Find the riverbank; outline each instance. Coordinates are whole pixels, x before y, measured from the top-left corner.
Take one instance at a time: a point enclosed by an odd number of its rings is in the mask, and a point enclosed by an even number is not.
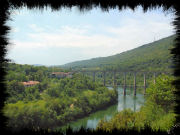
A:
[[[103,104],[103,105],[98,107],[94,110],[90,112],[90,113],[85,115],[77,116],[76,119],[75,119],[72,121],[68,121],[61,125],[57,125],[59,126],[53,128],[52,130],[61,130],[65,131],[69,126],[69,123],[78,122],[80,120],[84,119],[88,117],[91,117],[91,115],[99,112],[104,111],[110,108],[111,107],[116,107],[117,105],[117,98],[111,102],[107,103],[108,104]]]
[[[136,111],[140,109],[144,102],[144,96],[138,89],[136,97],[136,99],[133,95],[133,89],[127,89],[127,95],[125,96],[123,96],[123,88],[119,87],[118,86],[117,93],[118,91],[118,95],[117,102],[114,104],[106,107],[106,108],[98,110],[97,111],[92,113],[87,116],[84,117],[68,123],[63,126],[56,128],[58,130],[62,130],[64,131],[70,126],[74,131],[79,129],[82,127],[84,127],[86,129],[96,129],[96,127],[99,121],[104,118],[108,120],[120,111],[121,111],[125,109],[129,108],[134,111]]]
[[[117,92],[114,90],[110,90],[102,85],[98,83],[94,83],[88,76],[84,76],[81,74],[74,74],[72,78],[57,79],[47,78],[46,82],[42,82],[34,86],[29,87],[25,87],[17,81],[13,81],[8,84],[9,91],[18,91],[18,94],[21,99],[17,98],[15,102],[16,96],[11,96],[9,101],[6,104],[4,108],[4,113],[9,119],[8,123],[8,127],[18,130],[24,128],[29,128],[37,130],[40,128],[45,129],[52,129],[58,125],[64,125],[64,124],[89,115],[97,110],[113,104],[117,98]],[[23,90],[19,92],[20,88]],[[43,84],[44,88],[42,88]],[[45,88],[44,83],[46,86]],[[41,89],[43,90],[40,92]]]

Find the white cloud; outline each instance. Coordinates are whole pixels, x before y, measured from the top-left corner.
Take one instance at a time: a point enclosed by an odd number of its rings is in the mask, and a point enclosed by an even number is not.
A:
[[[90,25],[90,24],[74,26],[70,25],[62,26],[58,28],[54,28],[54,26],[45,25],[41,26],[34,24],[28,25],[33,32],[31,33],[26,33],[23,36],[29,35],[23,39],[28,39],[28,41],[24,41],[16,39],[10,41],[14,44],[10,49],[25,51],[33,51],[34,49],[41,50],[41,48],[45,50],[51,50],[53,48],[68,50],[74,51],[73,49],[77,51],[78,49],[78,53],[81,58],[85,59],[102,56],[107,56],[123,52],[128,50],[153,41],[155,37],[156,40],[173,34],[173,27],[170,23],[170,20],[164,18],[158,15],[144,14],[137,14],[136,18],[127,16],[122,20],[120,24],[115,26],[111,25],[103,24],[99,27]],[[71,55],[71,52],[67,52],[67,55]],[[70,58],[75,59],[75,56],[71,56]],[[14,29],[14,31],[18,31],[18,29]],[[158,18],[163,18],[162,21]],[[66,57],[63,54],[62,57]]]
[[[84,34],[87,34],[88,32],[92,27],[93,26],[87,25],[82,25],[84,26],[80,25],[78,26],[63,26],[56,30],[56,32],[59,32],[63,34],[79,34],[77,35],[82,34],[80,35]]]
[[[57,29],[52,33],[44,30],[44,28],[38,27],[35,24],[31,25],[31,28],[38,32],[34,33],[29,33],[27,38],[31,39],[31,42],[21,41],[15,40],[11,42],[15,44],[16,48],[26,49],[47,48],[51,48],[55,47],[62,48],[79,48],[80,52],[85,57],[89,58],[101,56],[107,56],[115,54],[132,49],[139,46],[153,41],[156,36],[156,40],[170,35],[172,34],[172,26],[164,22],[148,22],[143,25],[135,20],[134,22],[129,24],[122,27],[121,26],[117,27],[109,26],[103,28],[106,34],[101,32],[97,33],[88,33],[92,30],[97,28],[90,26],[62,26],[61,28]]]
[[[147,44],[145,43],[153,42],[154,38],[157,40],[170,35],[174,33],[173,30],[173,26],[169,24],[166,22],[147,22],[142,25],[141,23],[136,20],[133,21],[135,22],[132,22],[122,27],[117,28],[110,26],[112,27],[105,27],[106,31],[112,34],[119,39],[119,43],[120,43],[124,42],[125,44],[123,45],[129,46],[129,49],[136,47],[140,45]]]
[[[12,27],[11,32],[19,32],[21,30],[17,27],[13,28]]]
[[[29,15],[29,11],[26,7],[22,7],[24,8],[12,9],[10,11],[11,17],[16,17],[18,15],[19,16],[23,16],[24,17],[28,15]]]
[[[89,27],[85,26],[79,27],[74,27],[64,26],[62,27],[54,32],[55,33],[42,32],[38,33],[34,33],[28,34],[29,38],[33,39],[31,40],[36,42],[27,43],[26,47],[27,46],[31,47],[29,46],[35,47],[35,45],[37,45],[36,47],[54,47],[52,46],[59,47],[64,47],[68,48],[71,47],[84,48],[100,46],[108,46],[112,44],[117,44],[118,40],[115,38],[104,35],[102,33],[100,34],[90,34],[88,33]],[[40,45],[41,44],[43,45]]]
[[[44,28],[40,27],[39,27],[35,24],[30,24],[29,27],[30,28],[35,32],[43,32],[44,30]]]
[[[27,42],[15,40],[11,41],[12,44],[10,46],[10,48],[20,48],[18,49],[22,48],[20,49],[25,49],[26,52],[26,49],[34,49],[44,47],[42,43],[40,42],[32,42],[34,41],[30,42]]]

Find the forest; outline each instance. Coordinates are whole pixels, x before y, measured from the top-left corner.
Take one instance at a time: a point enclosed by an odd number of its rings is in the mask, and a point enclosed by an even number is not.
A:
[[[9,96],[5,102],[4,113],[9,119],[7,125],[7,126],[17,130],[24,128],[31,128],[36,130],[40,128],[52,129],[58,126],[60,126],[66,123],[88,115],[92,112],[106,107],[115,103],[117,99],[117,92],[112,89],[110,90],[97,82],[93,82],[89,77],[82,74],[78,73],[73,74],[72,79],[67,77],[59,79],[50,75],[53,71],[64,72],[69,72],[68,70],[64,70],[59,68],[46,67],[42,66],[22,65],[13,63],[5,63],[7,70],[6,81],[7,93]],[[39,83],[35,85],[29,87],[25,87],[22,82],[26,82],[28,81],[38,81]]]
[[[134,73],[136,73],[136,82],[137,86],[141,86],[140,90],[143,92],[144,80],[144,73],[146,76],[146,86],[149,87],[151,83],[153,78],[162,74],[172,75],[173,73],[173,68],[172,55],[170,51],[174,46],[174,40],[176,36],[177,35],[173,35],[168,37],[146,44],[134,49],[114,55],[106,57],[100,57],[87,60],[77,61],[60,66],[57,66],[66,69],[90,71],[98,71],[100,72],[96,72],[96,81],[98,81],[103,84],[103,71],[109,71],[111,72],[106,72],[106,84],[108,85],[112,85],[113,83],[114,78],[113,74],[114,70],[116,73],[115,78],[116,82],[115,80],[116,85],[120,85],[123,86],[124,84],[124,74],[126,71],[126,85],[134,85]],[[92,74],[93,73],[84,73],[89,76],[93,79]],[[117,72],[120,71],[122,72]]]
[[[68,69],[70,68],[76,70],[80,69],[83,70],[110,70],[131,71],[162,71],[171,72],[173,67],[172,58],[172,54],[170,53],[170,49],[174,48],[174,44],[175,34],[171,36],[167,37],[153,42],[148,44],[143,45],[137,48],[111,56],[94,58],[87,60],[77,61],[60,66],[59,67],[67,68]]]

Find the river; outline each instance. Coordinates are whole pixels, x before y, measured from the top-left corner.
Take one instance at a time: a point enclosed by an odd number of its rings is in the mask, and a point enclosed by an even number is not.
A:
[[[96,112],[91,114],[88,116],[77,120],[69,123],[62,127],[60,128],[65,129],[69,126],[74,130],[78,130],[81,127],[92,129],[95,129],[100,119],[106,118],[108,120],[119,111],[123,111],[121,110],[129,108],[132,109],[134,111],[136,111],[140,109],[140,108],[144,103],[144,95],[142,93],[138,92],[138,88],[137,91],[136,98],[133,94],[133,89],[127,88],[126,92],[126,96],[123,96],[123,88],[119,87],[117,88],[118,92],[118,99],[117,103],[111,106],[110,106],[103,110],[96,111]],[[113,87],[107,87],[110,89]]]

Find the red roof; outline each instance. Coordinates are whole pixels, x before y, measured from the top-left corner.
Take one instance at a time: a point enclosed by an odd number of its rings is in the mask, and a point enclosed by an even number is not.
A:
[[[39,81],[29,81],[27,82],[22,82],[24,86],[25,85],[35,85],[39,83]]]

